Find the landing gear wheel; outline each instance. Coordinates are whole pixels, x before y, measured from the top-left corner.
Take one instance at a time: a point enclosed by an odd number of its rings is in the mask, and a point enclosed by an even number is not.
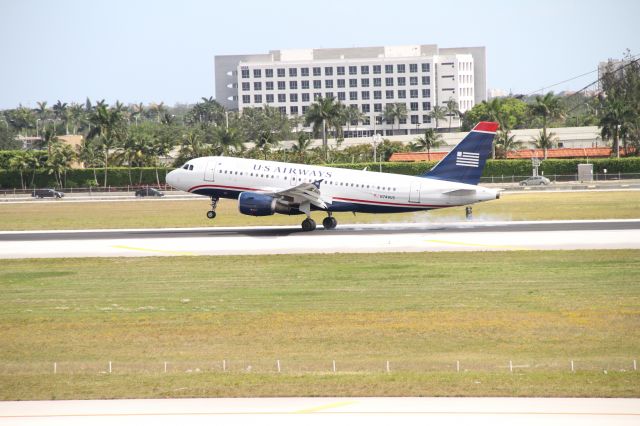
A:
[[[337,224],[337,220],[333,217],[326,217],[323,221],[322,223],[326,231],[327,230],[331,230],[336,228]]]
[[[312,231],[316,229],[316,224],[314,220],[310,218],[306,218],[302,223],[302,230],[306,232]]]
[[[216,212],[215,212],[219,198],[211,197],[211,210],[207,212],[207,217],[210,219],[214,219],[216,216]]]
[[[212,210],[211,210],[207,212],[207,217],[210,219],[214,219],[216,216],[216,212]]]

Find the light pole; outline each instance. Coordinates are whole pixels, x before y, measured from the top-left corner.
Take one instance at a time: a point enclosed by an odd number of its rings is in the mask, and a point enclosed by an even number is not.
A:
[[[42,120],[39,117],[36,121],[36,137],[39,137],[39,129],[38,122]]]

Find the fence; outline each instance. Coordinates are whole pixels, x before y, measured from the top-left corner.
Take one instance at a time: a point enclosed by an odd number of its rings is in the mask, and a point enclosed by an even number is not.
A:
[[[636,359],[617,359],[603,360],[581,359],[548,359],[544,360],[508,359],[486,361],[480,360],[460,360],[442,361],[420,360],[345,360],[333,359],[305,361],[284,359],[256,360],[234,360],[223,359],[208,361],[93,361],[89,362],[71,361],[38,362],[30,363],[0,363],[0,374],[6,375],[17,374],[156,374],[160,373],[175,374],[210,373],[307,374],[370,373],[456,373],[475,372],[492,373],[545,372],[601,372],[605,374],[609,372],[638,372],[638,364]]]
[[[54,188],[67,194],[86,194],[90,196],[93,194],[117,193],[128,192],[133,192],[139,189],[148,188],[155,188],[164,191],[169,191],[174,189],[166,184],[158,185],[136,185],[118,186],[96,187],[86,187],[80,188],[76,187],[68,188]],[[35,188],[19,189],[21,188],[14,188],[12,189],[0,190],[0,196],[30,195]]]
[[[640,173],[624,173],[619,172],[615,173],[593,173],[593,182],[613,182],[623,180],[640,180]],[[518,183],[532,176],[505,175],[499,176],[487,176],[481,178],[481,183]],[[554,182],[580,182],[578,178],[578,173],[574,174],[566,175],[548,174],[543,176]]]

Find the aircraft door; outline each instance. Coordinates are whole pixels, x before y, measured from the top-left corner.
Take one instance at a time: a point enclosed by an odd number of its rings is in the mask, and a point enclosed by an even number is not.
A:
[[[421,182],[419,181],[414,181],[413,183],[412,181],[410,188],[409,199],[408,201],[412,203],[418,203],[420,202]]]
[[[204,179],[205,181],[209,181],[213,182],[215,180],[214,177],[215,173],[216,161],[214,160],[209,160],[207,163],[205,170]]]

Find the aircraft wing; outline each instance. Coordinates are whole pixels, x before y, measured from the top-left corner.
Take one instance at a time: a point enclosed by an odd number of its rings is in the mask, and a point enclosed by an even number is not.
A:
[[[331,200],[323,199],[319,187],[322,180],[313,182],[305,182],[293,187],[268,193],[267,194],[283,200],[290,204],[299,204],[303,206],[307,203],[326,210],[327,206],[326,202],[330,202]]]

